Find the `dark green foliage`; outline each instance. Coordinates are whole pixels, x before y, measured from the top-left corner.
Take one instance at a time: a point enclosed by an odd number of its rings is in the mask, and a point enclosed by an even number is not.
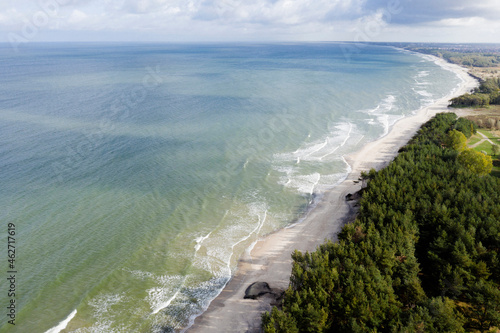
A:
[[[429,310],[430,317],[427,322],[427,331],[458,333],[465,331],[463,327],[464,323],[464,316],[458,311],[457,311],[455,303],[450,299],[445,297],[438,297],[429,299],[424,306]]]
[[[450,107],[486,107],[490,105],[490,96],[487,94],[479,93],[471,94],[467,93],[465,94],[454,98],[450,100]]]
[[[281,332],[294,333],[298,333],[299,331],[296,324],[295,318],[291,315],[282,311],[279,311],[275,306],[269,315],[263,316],[263,321],[262,325],[265,331],[269,333]]]
[[[461,132],[468,138],[469,138],[474,134],[477,132],[477,125],[473,122],[465,118],[460,118],[455,122],[454,129],[455,129]]]
[[[479,281],[473,284],[466,294],[466,299],[469,303],[465,310],[470,321],[470,326],[482,330],[487,330],[493,326],[500,327],[500,290],[498,289],[498,285],[491,282],[480,279]]]
[[[500,78],[489,78],[488,80],[482,81],[479,87],[475,89],[475,93],[476,92],[484,94],[489,94],[500,91]]]
[[[451,129],[473,132],[474,128],[469,121],[457,120],[455,114],[440,114],[423,126],[415,136],[388,167],[378,172],[372,171],[364,177],[370,181],[363,194],[359,213],[355,222],[344,227],[337,243],[327,242],[312,253],[295,253],[290,286],[285,295],[282,310],[275,309],[263,316],[264,332],[461,332],[476,328],[484,330],[494,326],[500,326],[500,264],[499,260],[500,242],[500,180],[489,176],[478,177],[457,162],[457,152],[442,145]]]
[[[500,104],[500,78],[489,78],[488,80],[482,81],[479,88],[476,88],[472,94],[467,93],[458,97],[454,98],[450,100],[450,107],[486,107],[491,104],[496,105]]]

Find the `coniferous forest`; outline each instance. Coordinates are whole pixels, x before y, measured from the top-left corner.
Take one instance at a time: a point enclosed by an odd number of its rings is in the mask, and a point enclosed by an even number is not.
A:
[[[363,176],[367,181],[356,221],[343,227],[337,243],[327,242],[311,253],[293,252],[293,264],[290,286],[286,291],[281,307],[263,315],[264,332],[481,332],[500,327],[500,179],[478,173],[462,164],[458,157],[460,153],[448,144],[451,130],[459,130],[469,137],[476,127],[464,119],[457,120],[454,114],[447,113],[438,115],[423,126],[389,166],[378,172],[372,170]]]

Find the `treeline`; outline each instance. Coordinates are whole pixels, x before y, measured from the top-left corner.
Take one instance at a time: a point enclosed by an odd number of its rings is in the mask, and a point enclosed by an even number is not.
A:
[[[360,203],[360,210],[355,222],[344,227],[337,243],[328,242],[311,253],[294,252],[290,285],[285,294],[281,309],[275,308],[263,315],[263,328],[265,332],[461,332],[475,330],[485,331],[500,324],[500,180],[489,176],[481,177],[458,163],[458,151],[443,145],[449,138],[448,132],[453,129],[474,132],[474,126],[466,120],[456,120],[455,114],[439,114],[421,128],[419,132],[400,152],[399,156],[386,168],[378,172],[372,170],[363,176],[369,180]]]
[[[445,59],[450,62],[463,66],[480,67],[497,67],[500,63],[500,55],[496,52],[490,52],[492,53],[484,52],[468,52],[452,51],[441,48],[432,48],[424,47],[422,48],[418,47],[408,48],[410,49],[419,52],[428,54],[440,57]]]
[[[491,78],[481,82],[480,86],[474,90],[472,94],[465,94],[450,100],[450,107],[486,107],[491,104],[496,105],[500,105],[500,78]]]

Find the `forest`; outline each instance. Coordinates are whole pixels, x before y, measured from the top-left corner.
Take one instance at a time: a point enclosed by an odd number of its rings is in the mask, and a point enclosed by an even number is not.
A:
[[[448,61],[462,66],[477,67],[497,67],[500,63],[500,55],[498,54],[498,50],[487,52],[479,50],[481,52],[476,52],[468,50],[452,50],[445,48],[434,48],[430,46],[422,47],[417,47],[413,46],[407,48],[414,51],[428,54],[443,58]]]
[[[490,78],[481,82],[479,87],[475,89],[472,94],[468,93],[455,98],[451,99],[450,107],[486,107],[490,105],[500,105],[500,78]]]
[[[454,113],[439,114],[424,125],[388,167],[377,172],[373,169],[361,175],[367,184],[363,191],[358,214],[355,221],[344,226],[336,243],[328,241],[311,253],[292,253],[293,264],[289,287],[285,292],[281,306],[263,314],[262,326],[265,332],[482,332],[500,327],[500,179],[490,176],[484,168],[472,168],[462,161],[469,150],[460,144],[462,134],[469,138],[476,129],[473,123],[465,119],[458,119]]]

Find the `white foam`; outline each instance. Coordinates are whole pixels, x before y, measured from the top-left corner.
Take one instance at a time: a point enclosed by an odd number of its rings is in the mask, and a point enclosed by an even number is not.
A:
[[[420,71],[417,75],[418,78],[421,78],[429,76],[429,71]]]
[[[290,153],[275,154],[274,157],[276,161],[289,162],[294,162],[294,164],[299,164],[304,161],[321,161],[323,158],[332,154],[339,148],[345,145],[351,134],[353,127],[352,123],[346,123],[337,124],[331,132],[327,136],[322,139],[305,145]],[[345,137],[341,134],[345,133]]]
[[[253,203],[255,204],[253,204],[249,206],[250,214],[253,215],[257,215],[258,219],[258,222],[256,227],[247,235],[242,238],[237,242],[232,245],[232,250],[239,244],[247,240],[253,235],[258,235],[262,227],[266,220],[268,211],[267,210],[263,204]],[[264,210],[262,218],[258,213],[263,210]],[[233,255],[232,253],[231,256]]]
[[[106,314],[110,313],[110,309],[113,305],[117,304],[124,299],[124,294],[103,294],[89,301],[89,305],[94,308],[94,316],[97,318],[102,318]]]
[[[429,76],[430,71],[421,71],[414,75],[413,78],[417,86],[424,86],[432,84],[428,81],[424,80],[422,82],[422,79],[428,76]],[[424,60],[423,60],[424,62],[426,61]]]
[[[453,73],[459,78],[461,82],[460,81],[457,85],[447,96],[453,96],[463,83],[465,81],[463,77],[461,76],[459,72],[465,70],[457,65],[453,64],[452,64],[441,58],[439,58],[435,56],[422,54],[417,52],[411,52],[414,54],[426,60],[423,61],[427,61],[432,62],[439,66],[443,69],[449,71]],[[479,85],[479,83],[476,79],[476,85]]]
[[[389,94],[373,109],[364,110],[364,112],[366,112],[370,114],[377,114],[383,112],[387,112],[392,110],[396,101],[396,97],[393,95]]]
[[[168,307],[171,303],[178,295],[180,291],[180,290],[181,289],[177,290],[175,294],[165,302],[159,304],[152,312],[153,315],[156,314],[163,309]],[[161,295],[161,292],[164,290],[161,290],[160,293]]]
[[[352,170],[352,167],[351,166],[347,161],[343,155],[342,158],[343,162],[347,165],[347,174],[350,174]]]
[[[349,130],[347,134],[345,139],[344,140],[341,145],[341,147],[345,145],[350,137],[353,127],[352,123],[349,122]]]
[[[207,236],[202,236],[198,237],[195,239],[196,243],[195,248],[195,254],[200,249],[203,242],[205,240],[213,233],[211,232],[206,235]]]
[[[415,79],[416,84],[419,86],[425,86],[430,85],[430,82],[426,81],[421,82]]]
[[[205,270],[214,276],[225,279],[229,279],[232,272],[233,257],[237,249],[238,245],[243,244],[247,241],[253,241],[252,237],[258,237],[267,219],[268,212],[267,205],[258,200],[248,204],[235,204],[226,214],[220,224],[220,227],[212,232],[210,238],[206,239],[203,244],[205,251],[203,256],[196,256],[193,259],[193,264],[196,268]],[[259,199],[258,193],[248,193],[249,197],[253,199]]]
[[[359,140],[358,140],[354,146],[356,146],[363,140],[365,136],[363,135],[362,135]],[[345,159],[344,160],[345,162]]]
[[[390,127],[399,119],[403,118],[403,116],[397,115],[393,115],[388,113],[389,111],[393,111],[397,98],[393,95],[389,94],[379,103],[375,109],[367,110],[363,111],[377,118],[373,119],[369,119],[369,124],[374,125],[378,122],[383,128],[383,133],[380,137],[386,136],[389,132]]]
[[[412,88],[413,91],[418,94],[424,97],[433,97],[433,95],[429,92],[425,90],[417,90],[414,88]]]
[[[319,182],[321,178],[321,174],[319,173],[314,173],[312,174],[304,175],[300,175],[296,177],[295,178],[291,183],[291,186],[297,188],[297,190],[301,193],[309,194],[312,195],[316,186]]]
[[[308,149],[309,152],[305,155],[306,158],[315,153],[321,150],[326,146],[328,145],[328,137],[326,137],[324,142],[313,146]]]
[[[381,135],[383,136],[387,135],[389,131],[389,115],[383,114],[378,116],[377,115],[378,122],[383,126],[384,130],[383,134]]]
[[[173,276],[164,275],[160,276],[155,276],[155,280],[161,285],[147,290],[148,295],[147,299],[150,305],[152,315],[156,314],[163,309],[167,308],[172,302],[179,294],[188,276],[181,276],[177,275]]]
[[[335,125],[329,134],[320,140],[305,144],[292,152],[277,154],[274,155],[273,169],[283,174],[279,178],[278,183],[288,188],[295,189],[298,193],[310,195],[322,193],[323,188],[327,187],[328,179],[321,180],[323,176],[322,172],[313,172],[319,169],[315,167],[329,163],[338,161],[343,153],[347,153],[344,148],[351,139],[355,130],[355,125],[350,122],[343,122]],[[395,98],[393,95],[389,95],[379,104],[377,109],[384,110],[392,109]],[[320,167],[321,170],[326,168]]]
[[[129,327],[122,324],[117,326],[110,318],[113,318],[114,315],[111,308],[114,305],[119,303],[125,298],[124,294],[102,294],[92,299],[88,304],[95,309],[93,314],[96,319],[95,323],[90,327],[80,328],[71,332],[76,333],[114,333],[127,332],[131,331]]]
[[[146,278],[154,278],[154,276],[153,274],[149,272],[145,272],[138,270],[131,271],[126,269],[123,269],[123,270],[128,272],[135,276],[136,277],[143,279]]]
[[[69,322],[74,318],[77,313],[77,311],[76,309],[72,311],[68,317],[67,317],[57,325],[54,327],[46,331],[45,333],[58,333],[66,328]]]
[[[385,111],[391,111],[393,108],[396,101],[396,97],[392,95],[389,94],[383,101],[382,99],[382,104],[381,104]]]
[[[321,160],[326,157],[332,154],[339,149],[339,148],[344,146],[347,142],[351,135],[351,134],[353,127],[352,123],[349,123],[349,129],[347,134],[346,137],[342,143],[330,152],[320,157],[320,161]]]
[[[249,255],[251,255],[251,253],[256,244],[257,244],[258,240],[255,240],[255,241],[251,243],[251,245],[247,248],[245,252]]]

